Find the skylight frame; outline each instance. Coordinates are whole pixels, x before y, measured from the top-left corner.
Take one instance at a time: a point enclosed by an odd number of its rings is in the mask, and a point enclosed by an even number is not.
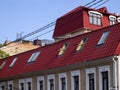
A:
[[[69,45],[69,42],[67,42],[62,46],[63,47],[59,49],[58,57],[59,56],[60,56],[64,54]]]
[[[2,70],[6,63],[6,61],[2,61],[4,62],[0,65],[0,70]]]
[[[103,45],[105,42],[110,32],[111,31],[105,31],[100,38],[97,44],[98,45]]]
[[[88,39],[88,37],[84,37],[86,38],[81,39],[80,43],[77,45],[76,51],[79,52],[83,49]]]
[[[32,54],[28,60],[27,62],[29,62],[27,63],[33,62],[37,59],[41,52],[42,51],[38,51],[33,53]]]
[[[13,67],[13,66],[17,60],[18,58],[17,57],[13,59],[13,60],[9,66],[9,67]]]

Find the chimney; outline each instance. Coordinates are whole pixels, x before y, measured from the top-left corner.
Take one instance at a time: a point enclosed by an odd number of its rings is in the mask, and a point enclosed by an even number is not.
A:
[[[33,43],[35,45],[42,46],[42,44],[41,40],[37,39],[35,39]]]

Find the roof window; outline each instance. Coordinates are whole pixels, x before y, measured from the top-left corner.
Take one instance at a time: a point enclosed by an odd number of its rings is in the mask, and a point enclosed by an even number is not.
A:
[[[99,40],[97,45],[99,45],[104,44],[105,40],[106,40],[108,35],[110,31],[107,31],[103,33],[100,39],[101,40]]]
[[[40,53],[40,51],[36,52],[35,52],[32,54],[27,62],[29,63],[30,62],[34,62],[36,60]]]
[[[81,51],[83,48],[85,44],[88,39],[87,37],[85,38],[83,38],[77,46],[76,51]]]
[[[65,51],[69,45],[69,43],[65,43],[62,48],[59,49],[59,51],[58,55],[63,55]]]
[[[6,61],[5,61],[1,64],[0,69],[1,70],[3,68],[6,63]]]
[[[14,65],[18,58],[16,56],[16,59],[15,57],[9,66],[10,67],[12,67]]]
[[[98,25],[100,26],[102,23],[101,17],[104,16],[100,13],[95,11],[90,11],[88,12],[89,16],[89,21],[91,24]]]
[[[114,25],[116,21],[116,17],[112,15],[109,16],[110,21],[110,25]]]

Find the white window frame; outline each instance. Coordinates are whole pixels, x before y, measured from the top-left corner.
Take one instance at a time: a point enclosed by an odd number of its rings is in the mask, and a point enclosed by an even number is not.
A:
[[[32,90],[32,82],[32,78],[28,78],[26,79],[25,80],[25,85],[26,83],[25,87],[26,85],[26,90],[28,90],[28,82],[30,82],[31,84],[31,90]]]
[[[110,32],[111,31],[107,31],[103,33],[99,40],[97,44],[98,45],[104,44]]]
[[[12,85],[12,90],[14,90],[13,85],[13,81],[8,81],[8,90],[10,89],[9,85]]]
[[[94,86],[95,88],[94,89],[96,90],[96,69],[94,68],[89,68],[85,70],[86,72],[86,90],[89,90],[89,74],[95,73],[94,74]]]
[[[71,71],[71,90],[74,90],[74,78],[72,77],[77,76],[79,76],[79,90],[81,90],[80,87],[81,89],[80,83],[81,85],[80,78],[80,70],[74,70],[76,71]]]
[[[49,80],[53,79],[54,81],[54,90],[55,90],[55,75],[53,74],[49,75],[47,77],[47,90],[50,90],[50,81]]]
[[[13,59],[13,60],[9,66],[9,67],[13,67],[13,66],[17,60],[18,58],[17,57]]]
[[[112,15],[109,16],[110,24],[110,25],[114,25],[116,20],[116,17]],[[114,21],[113,22],[113,20],[114,20]]]
[[[98,25],[98,26],[101,26],[102,23],[102,20],[101,19],[104,16],[102,15],[103,14],[96,11],[90,11],[88,13],[89,14],[89,21],[91,24]],[[100,15],[100,17],[97,16],[97,17],[93,16],[93,13],[94,15]],[[91,16],[92,18],[90,18]],[[97,20],[95,21],[95,20]],[[96,21],[98,21],[96,22]],[[94,18],[93,17],[94,17]],[[92,21],[91,21],[92,20]]]
[[[106,66],[104,66],[98,67],[99,71],[99,90],[102,90],[102,74],[101,73],[105,71],[108,71],[108,90],[110,90],[110,66],[108,65]]]
[[[20,84],[23,83],[24,85],[24,90],[25,88],[25,79],[20,79],[19,82],[19,90],[21,90],[21,88]]]
[[[37,59],[41,52],[39,51],[33,53],[32,54],[28,60],[27,62],[29,62],[27,63],[33,62]]]
[[[5,82],[1,82],[0,85],[0,90],[2,90],[1,87],[2,85],[3,87],[4,85],[5,89],[6,90],[6,84]]]
[[[66,86],[66,90],[67,90],[67,74],[65,73],[60,73],[58,74],[59,78],[59,90],[63,90],[62,89],[61,85],[62,87],[61,82],[61,78],[65,78]]]
[[[39,81],[43,81],[43,90],[45,89],[44,80],[44,76],[39,76],[41,77],[37,77],[37,90],[40,90],[39,83]]]

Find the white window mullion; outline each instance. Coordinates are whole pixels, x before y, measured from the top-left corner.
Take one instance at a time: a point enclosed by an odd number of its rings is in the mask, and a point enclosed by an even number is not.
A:
[[[39,77],[37,77],[37,90],[41,90],[40,88],[40,82],[43,82],[43,89],[41,89],[44,90],[45,86],[44,85],[44,77],[42,76]]]

